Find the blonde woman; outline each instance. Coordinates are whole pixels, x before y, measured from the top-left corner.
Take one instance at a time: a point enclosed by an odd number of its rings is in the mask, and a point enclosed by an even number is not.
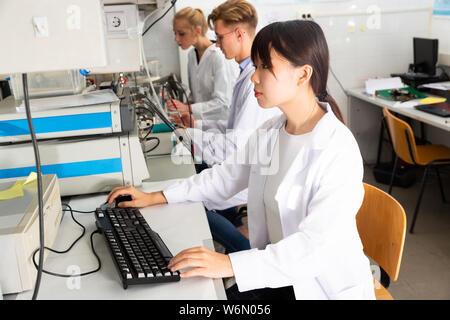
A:
[[[228,119],[231,102],[233,87],[239,73],[238,65],[233,61],[226,59],[219,48],[205,36],[208,29],[207,21],[203,13],[200,9],[196,9],[187,7],[177,12],[173,20],[173,28],[175,36],[175,40],[182,49],[186,50],[193,46],[188,55],[188,76],[191,95],[188,99],[193,102],[191,106],[192,112],[196,119],[205,120],[224,120]],[[176,99],[168,102],[171,107],[174,105],[180,110],[186,110],[187,106]]]

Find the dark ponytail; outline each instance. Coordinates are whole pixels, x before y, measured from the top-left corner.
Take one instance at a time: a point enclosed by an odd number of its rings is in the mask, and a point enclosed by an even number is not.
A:
[[[341,111],[335,99],[330,95],[326,92],[318,96],[319,101],[321,102],[325,102],[329,104],[332,110],[335,115],[341,122],[345,124]]]
[[[312,20],[292,20],[291,21],[277,22],[268,25],[259,31],[255,38],[252,46],[251,55],[253,62],[258,58],[266,65],[271,67],[270,51],[271,47],[289,61],[292,65],[297,66],[310,65],[313,69],[313,73],[311,77],[310,82],[312,88],[319,101],[328,103],[336,116],[343,124],[344,122],[339,106],[334,98],[327,93],[327,85],[329,66],[329,51],[325,36],[320,26]]]

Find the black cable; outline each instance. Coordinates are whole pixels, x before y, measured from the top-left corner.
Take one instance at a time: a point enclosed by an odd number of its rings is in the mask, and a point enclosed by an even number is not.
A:
[[[331,66],[331,63],[329,63],[329,69],[331,73],[335,79],[345,95],[347,95],[347,93],[344,87],[334,72]],[[311,17],[310,20],[312,21],[316,21]]]
[[[168,95],[170,95],[170,98],[168,100],[172,101],[173,100],[173,96],[177,96],[178,100],[182,100],[182,95],[180,98],[178,94],[175,90],[167,81],[167,85],[163,85],[165,86],[163,87],[167,87],[168,84],[169,85],[168,87],[172,92],[173,93]],[[186,127],[186,125],[180,112],[178,112],[178,116],[180,119],[183,127]],[[173,81],[176,85],[177,85],[175,81]],[[175,109],[176,107],[174,103]],[[192,122],[191,120],[190,122]],[[177,94],[174,94],[175,93]]]
[[[160,143],[160,139],[157,137],[148,137],[151,133],[154,126],[154,124],[152,124],[152,125],[148,130],[147,134],[141,139],[144,140],[148,138],[148,141],[156,140],[157,142],[155,146],[148,150],[144,151],[144,153],[148,153],[153,151],[158,147]],[[152,115],[153,118],[154,114],[148,109],[144,107],[136,107],[136,110],[143,110],[148,113]]]
[[[52,272],[42,269],[42,272],[50,275],[69,278],[69,277],[82,276],[88,275],[96,272],[101,269],[101,261],[99,257],[95,251],[93,243],[93,234],[100,233],[97,229],[91,233],[90,237],[91,243],[91,248],[93,252],[97,259],[99,266],[94,270],[83,273],[73,275],[73,274],[67,275],[69,274],[60,274]],[[68,207],[71,213],[72,218],[76,224],[78,224],[83,230],[81,235],[70,245],[68,249],[61,251],[56,250],[51,248],[45,247],[44,248],[52,252],[59,254],[64,254],[70,251],[77,242],[84,236],[86,229],[83,225],[74,218],[73,212],[92,213],[96,211],[80,211],[74,210],[67,204],[63,204]],[[36,268],[38,267],[35,261],[35,255],[40,250],[35,250],[32,257],[33,263]],[[63,211],[67,211],[65,208]]]
[[[175,126],[171,123],[151,100],[147,97],[143,95],[139,95],[143,102],[153,110],[158,116],[173,132],[179,141],[187,148],[191,155],[194,160],[194,154],[192,150],[192,141],[190,146],[184,141],[184,137],[180,134],[177,131]]]
[[[177,1],[178,0],[172,0],[171,3],[172,3],[170,7],[168,9],[161,17],[156,20],[147,28],[146,29],[143,33],[142,36],[144,36],[149,30],[152,26],[165,17],[165,16],[173,7]]]
[[[154,115],[148,108],[140,106],[139,106],[134,109],[136,110],[143,110],[149,114],[150,114],[153,119]],[[152,119],[152,124],[148,130],[147,134],[142,138],[141,137],[141,141],[147,139],[147,138],[150,134],[151,133],[154,126],[153,120]]]
[[[142,138],[143,140],[147,139],[147,138],[152,132],[153,126],[154,128],[154,124],[152,124],[148,130],[147,134]]]
[[[148,150],[144,151],[144,153],[148,153],[153,151],[158,147],[160,143],[160,139],[157,137],[151,137],[150,136],[149,141],[156,140],[157,142],[155,146]]]
[[[330,71],[335,79],[338,83],[342,90],[345,95],[347,95],[347,93],[344,87],[338,78],[335,74],[330,64],[329,67]]]
[[[186,99],[186,102],[188,105],[190,120],[190,128],[192,128],[192,108],[188,97],[186,92],[181,83],[175,80],[174,82],[180,89],[181,87],[182,95],[184,95]],[[184,121],[183,124],[184,126]]]
[[[173,77],[175,81],[174,81],[181,89],[186,99],[187,105],[188,103],[190,122],[190,128],[192,128],[192,108],[190,103],[189,98],[186,92],[181,83],[176,80],[175,77]],[[191,141],[191,146],[190,144],[191,149],[190,152],[194,160],[193,145],[193,141]],[[183,124],[184,126],[184,121]]]
[[[38,294],[42,275],[43,262],[44,254],[43,256],[44,244],[44,226],[43,203],[42,180],[41,171],[40,156],[35,133],[32,121],[31,113],[30,109],[28,91],[27,74],[22,74],[24,96],[24,100],[28,124],[32,141],[35,158],[37,178],[38,199],[39,215],[39,233],[40,245],[38,250],[40,251],[39,263],[36,281],[34,290],[32,300],[36,299]]]
[[[67,209],[63,209],[63,211],[72,211],[78,213],[95,213],[95,211],[83,211],[75,210]],[[67,204],[66,206],[68,206]]]

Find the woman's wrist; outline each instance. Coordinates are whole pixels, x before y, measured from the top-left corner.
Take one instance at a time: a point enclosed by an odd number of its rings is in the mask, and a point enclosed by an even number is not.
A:
[[[164,195],[162,191],[159,191],[155,192],[149,193],[149,202],[152,204],[150,205],[163,204],[167,204],[168,202]]]

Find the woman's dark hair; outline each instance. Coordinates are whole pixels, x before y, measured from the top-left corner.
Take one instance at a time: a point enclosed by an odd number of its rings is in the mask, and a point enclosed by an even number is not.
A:
[[[335,99],[326,92],[329,67],[329,52],[327,43],[323,32],[320,26],[313,21],[307,20],[290,20],[292,21],[276,22],[268,25],[259,31],[254,40],[251,51],[251,57],[254,62],[258,59],[270,68],[272,67],[270,55],[270,49],[272,48],[279,54],[285,58],[294,66],[300,66],[309,65],[313,68],[313,72],[310,81],[313,91],[320,101],[329,103],[334,113],[339,120],[344,123],[342,114]]]

